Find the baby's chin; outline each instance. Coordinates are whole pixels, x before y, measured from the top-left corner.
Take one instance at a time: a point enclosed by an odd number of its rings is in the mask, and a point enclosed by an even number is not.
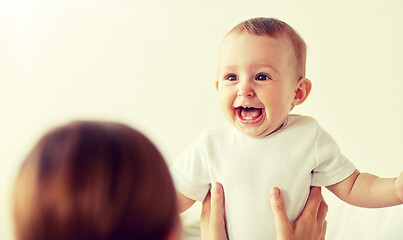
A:
[[[281,124],[278,126],[273,127],[273,126],[266,127],[264,126],[246,126],[235,122],[234,125],[237,129],[240,132],[244,135],[249,136],[247,137],[257,138],[257,139],[266,137],[276,132],[281,128],[283,124]]]
[[[267,129],[260,129],[258,128],[241,126],[237,124],[235,124],[235,126],[238,130],[239,131],[244,135],[249,136],[247,137],[258,138],[263,138],[266,136],[270,135],[270,134],[275,131],[271,131]]]

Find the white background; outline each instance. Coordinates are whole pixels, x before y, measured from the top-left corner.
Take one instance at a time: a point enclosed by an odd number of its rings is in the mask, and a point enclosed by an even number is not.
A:
[[[403,88],[403,2],[398,0],[334,1],[292,1],[266,0],[237,1],[143,0],[58,0],[0,0],[0,214],[0,239],[12,239],[12,226],[10,218],[10,193],[14,177],[23,159],[40,135],[53,126],[75,119],[97,119],[121,121],[140,129],[156,143],[168,162],[172,162],[197,135],[208,126],[226,121],[221,115],[214,86],[218,48],[225,33],[236,24],[251,17],[275,17],[287,22],[301,34],[308,46],[307,76],[313,83],[313,89],[307,101],[293,112],[314,116],[320,123],[338,142],[343,152],[355,163],[359,170],[371,172],[384,177],[397,176],[403,168],[402,150],[403,122],[402,94]],[[403,216],[403,206],[381,210],[365,210],[349,207],[327,194],[326,198],[330,206],[328,218],[328,239],[368,239],[397,239]],[[387,238],[377,232],[388,232]]]

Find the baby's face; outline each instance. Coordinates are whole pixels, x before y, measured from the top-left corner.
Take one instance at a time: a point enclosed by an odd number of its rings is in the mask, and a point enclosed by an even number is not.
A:
[[[226,118],[240,131],[246,135],[257,138],[263,137],[279,129],[284,122],[293,105],[295,105],[295,95],[297,87],[298,78],[294,70],[294,62],[292,58],[292,48],[289,42],[283,38],[273,38],[266,36],[257,36],[246,33],[240,34],[230,33],[224,40],[220,52],[217,86],[221,108]]]

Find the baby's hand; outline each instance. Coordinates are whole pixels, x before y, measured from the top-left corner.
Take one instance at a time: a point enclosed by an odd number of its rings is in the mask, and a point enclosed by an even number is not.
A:
[[[395,190],[398,197],[403,204],[403,172],[401,172],[399,176],[397,178],[395,182]]]

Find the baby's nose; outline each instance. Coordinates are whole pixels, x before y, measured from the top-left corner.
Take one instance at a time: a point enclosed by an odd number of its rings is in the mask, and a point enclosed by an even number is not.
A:
[[[254,90],[249,85],[245,84],[241,86],[240,87],[238,90],[238,94],[237,94],[238,96],[247,97],[253,97],[255,94]]]

